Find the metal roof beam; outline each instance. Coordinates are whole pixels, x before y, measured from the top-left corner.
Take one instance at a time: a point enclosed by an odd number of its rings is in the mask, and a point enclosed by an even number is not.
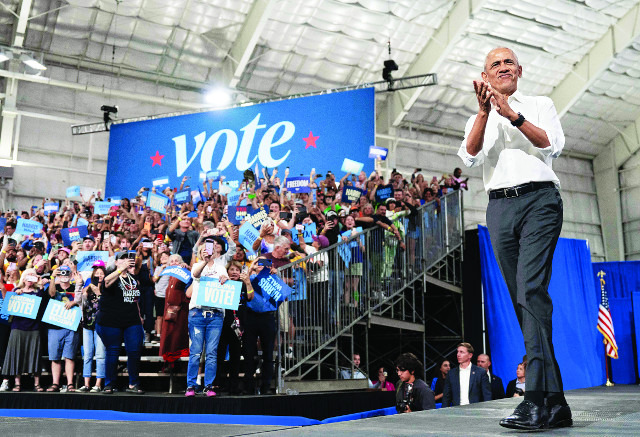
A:
[[[634,39],[640,36],[640,4],[636,4],[621,18],[612,26],[607,31],[595,44],[587,54],[574,66],[572,70],[554,89],[550,96],[556,106],[558,113],[561,118],[593,83],[608,67],[617,54],[632,43]]]
[[[230,88],[235,88],[240,81],[243,73],[250,62],[252,55],[270,15],[274,9],[275,4],[275,0],[256,0],[248,14],[243,26],[237,38],[228,53],[224,61],[222,70],[225,76],[225,81]]]
[[[441,25],[404,75],[409,76],[433,72],[437,71],[455,45],[459,38],[466,30],[475,13],[483,6],[484,0],[459,0],[453,7]],[[419,97],[423,89],[418,88],[407,93],[394,92],[390,93],[378,114],[376,123],[378,131],[387,132],[390,128],[398,126]]]
[[[32,4],[32,0],[22,0],[21,2],[19,15],[14,29],[13,46],[16,47],[22,47],[25,38],[25,34],[29,18],[29,13],[31,9]]]

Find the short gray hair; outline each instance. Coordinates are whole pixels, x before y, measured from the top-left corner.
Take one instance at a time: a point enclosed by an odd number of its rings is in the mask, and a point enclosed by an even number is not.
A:
[[[280,247],[286,244],[289,244],[289,240],[285,237],[280,235],[281,236],[276,236],[274,239],[274,248],[276,247]]]

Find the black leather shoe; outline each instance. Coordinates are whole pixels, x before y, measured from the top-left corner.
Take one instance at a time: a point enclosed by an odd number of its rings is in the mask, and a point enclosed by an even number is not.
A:
[[[571,427],[573,423],[571,411],[568,405],[563,406],[561,405],[555,405],[547,408],[549,419],[549,428],[554,428]]]
[[[513,429],[526,430],[535,430],[548,428],[549,424],[549,415],[546,407],[542,406],[543,407],[536,406],[532,401],[525,400],[517,406],[512,415],[509,416],[501,420],[499,424],[504,427]]]

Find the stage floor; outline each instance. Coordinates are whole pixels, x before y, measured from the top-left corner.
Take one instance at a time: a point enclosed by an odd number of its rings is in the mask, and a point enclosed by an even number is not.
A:
[[[178,435],[201,436],[243,436],[247,435],[270,436],[278,435],[305,436],[347,436],[351,437],[431,435],[472,436],[516,435],[520,432],[499,427],[498,420],[502,417],[510,414],[519,401],[518,399],[506,399],[460,407],[359,420],[355,421],[303,427],[290,427],[263,425],[231,425],[149,422],[110,421],[63,419],[27,419],[16,417],[0,417],[0,429],[14,436],[53,435],[57,436],[92,435],[132,435],[161,437]],[[573,412],[574,424],[572,428],[545,431],[544,435],[583,436],[640,436],[640,386],[614,386],[567,391],[566,396]],[[330,401],[323,397],[322,402]]]

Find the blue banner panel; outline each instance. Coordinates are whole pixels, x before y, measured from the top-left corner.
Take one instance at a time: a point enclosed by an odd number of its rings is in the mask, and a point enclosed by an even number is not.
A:
[[[160,276],[169,276],[174,277],[180,280],[188,286],[192,281],[192,277],[189,270],[179,266],[172,266],[164,269]]]
[[[290,167],[290,174],[307,174],[314,163],[322,163],[319,173],[341,168],[344,158],[363,163],[365,172],[373,171],[373,161],[368,158],[370,144],[375,144],[375,105],[373,88],[355,90],[272,102],[249,106],[115,125],[111,127],[105,194],[133,197],[141,186],[148,186],[151,180],[168,175],[170,187],[177,187],[185,174],[197,181],[201,172],[219,171],[228,180],[243,180],[243,170],[256,167]]]
[[[3,315],[14,315],[32,319],[36,319],[37,314],[42,298],[38,296],[27,294],[21,294],[19,295],[14,292],[8,292],[5,296],[4,304],[1,311]]]
[[[43,227],[43,224],[37,221],[22,218],[18,218],[15,233],[22,235],[29,235],[33,234],[40,233]]]

